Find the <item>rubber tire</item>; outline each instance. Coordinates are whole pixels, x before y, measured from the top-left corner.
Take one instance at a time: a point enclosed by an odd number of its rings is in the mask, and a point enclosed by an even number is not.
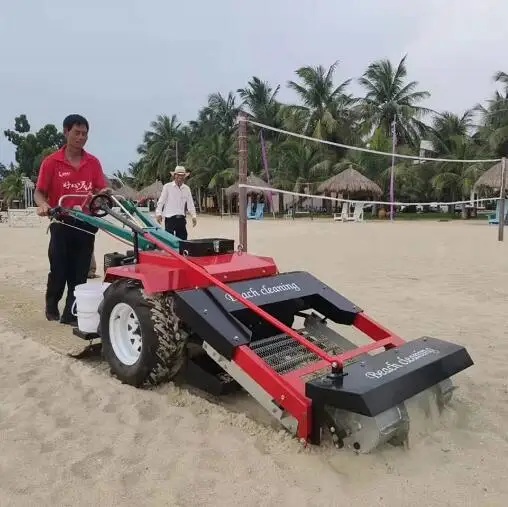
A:
[[[104,359],[108,362],[112,372],[121,382],[137,387],[141,387],[145,385],[157,385],[172,379],[177,375],[184,364],[188,334],[180,328],[180,322],[174,311],[174,301],[169,293],[160,293],[149,297],[144,291],[140,283],[132,280],[121,280],[112,283],[106,290],[99,310],[101,315],[100,326]],[[118,359],[111,344],[109,332],[109,321],[112,310],[117,304],[122,302],[129,304],[136,314],[139,322],[142,340],[141,355],[133,365],[126,365]]]

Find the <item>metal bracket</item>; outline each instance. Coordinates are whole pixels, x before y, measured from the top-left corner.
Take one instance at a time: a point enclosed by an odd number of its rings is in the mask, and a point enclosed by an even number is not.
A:
[[[296,435],[298,428],[298,421],[292,416],[278,406],[274,401],[273,397],[269,395],[266,391],[249,376],[234,362],[227,359],[218,352],[204,340],[202,347],[209,356],[239,384],[262,406],[292,434]]]

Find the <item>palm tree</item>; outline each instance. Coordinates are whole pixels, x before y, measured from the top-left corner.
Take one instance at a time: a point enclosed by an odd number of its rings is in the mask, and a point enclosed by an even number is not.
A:
[[[17,169],[10,172],[0,183],[0,192],[3,197],[3,199],[9,206],[13,200],[19,200],[23,199],[24,193],[24,189],[23,174]]]
[[[503,71],[498,71],[493,75],[494,82],[499,83],[501,83],[504,87],[504,97],[508,99],[508,74]]]
[[[404,82],[407,76],[406,57],[404,56],[395,69],[389,60],[381,60],[371,63],[358,82],[366,89],[366,94],[362,101],[364,117],[369,128],[381,127],[385,135],[391,135],[392,123],[396,119],[396,132],[399,143],[407,144],[414,148],[418,148],[420,137],[426,132],[426,127],[420,120],[427,113],[433,111],[417,104],[431,95],[426,91],[417,91],[418,81]]]
[[[479,104],[473,109],[481,115],[481,121],[478,129],[477,138],[489,147],[491,153],[497,156],[508,156],[508,74],[498,70],[494,75],[494,82],[503,84],[504,88],[503,93],[496,91],[491,99],[487,100],[487,106],[485,107]]]
[[[405,160],[394,166],[394,183],[396,198],[399,201],[407,201],[412,202],[427,201],[434,197],[435,190],[434,179],[436,172],[436,166],[427,163],[417,164],[413,164],[410,160]],[[378,175],[377,182],[387,194],[389,187],[391,172],[391,166],[386,165],[387,167]]]
[[[455,160],[467,160],[485,158],[485,145],[479,145],[470,133],[473,124],[472,119],[473,112],[468,110],[460,117],[452,113],[445,112],[436,116],[431,128],[432,136],[432,141],[440,158],[447,158]],[[452,201],[467,199],[470,195],[475,182],[479,177],[484,169],[483,164],[475,163],[443,162],[432,162],[424,165],[435,173],[432,182],[435,197],[448,199]],[[464,203],[462,209],[463,217],[466,217],[466,208]]]
[[[0,181],[6,177],[9,173],[9,171],[4,164],[0,162]]]
[[[389,162],[389,157],[355,150],[350,150],[342,160],[335,162],[326,159],[323,164],[329,167],[328,173],[332,174],[336,174],[350,167],[354,168],[366,176],[373,181],[382,185],[380,181],[380,177],[386,169]],[[392,140],[385,135],[379,126],[367,141],[367,145],[369,149],[390,153],[392,149]]]
[[[198,188],[203,188],[207,191],[213,191],[218,206],[221,196],[221,188],[233,183],[237,170],[233,168],[232,157],[232,146],[230,137],[220,133],[212,134],[203,138],[192,147],[185,162],[187,167],[192,172],[188,182],[191,187]]]
[[[276,167],[271,178],[270,184],[274,187],[301,193],[307,188],[312,193],[314,189],[312,184],[323,179],[328,175],[329,166],[321,165],[325,151],[318,143],[307,142],[293,138],[289,138],[283,142],[273,146],[273,160]],[[287,198],[283,194],[279,193],[279,210],[284,209],[284,203]],[[293,200],[293,205],[297,207],[305,198],[299,197]]]
[[[148,185],[154,181],[150,180],[146,181],[143,177],[144,159],[143,157],[138,160],[134,162],[130,162],[126,171],[122,173],[131,180],[129,184],[134,188],[138,190]]]
[[[471,191],[475,181],[480,176],[482,168],[480,164],[475,164],[452,162],[441,162],[436,164],[437,173],[433,180],[433,185],[436,191],[436,197],[441,198],[446,197],[455,200],[469,197]],[[441,156],[456,160],[462,160],[473,159],[478,157],[478,148],[469,136],[453,136],[446,142],[450,150],[445,154]]]
[[[238,115],[240,110],[236,103],[236,99],[233,93],[229,92],[226,98],[220,93],[214,93],[209,95],[207,105],[200,111],[198,121],[205,129],[205,134],[216,132],[229,136],[234,132]]]
[[[132,187],[132,186],[136,184],[136,181],[134,175],[129,171],[124,171],[118,170],[113,173],[113,176],[119,180],[123,185],[128,185]]]
[[[171,118],[166,115],[158,115],[156,120],[150,123],[152,130],[145,132],[143,144],[138,149],[138,153],[144,154],[144,160],[142,174],[142,178],[146,181],[153,181],[157,179],[161,180],[167,177],[170,171],[175,167],[177,159],[176,152],[177,154],[178,136],[182,125],[174,114]]]
[[[355,98],[348,90],[350,78],[337,85],[334,81],[338,61],[329,66],[303,66],[295,71],[296,78],[287,82],[289,88],[296,93],[299,105],[280,102],[280,85],[271,85],[255,75],[235,93],[211,93],[195,119],[184,126],[174,116],[158,115],[138,148],[139,159],[131,164],[130,172],[137,188],[152,183],[157,178],[164,178],[177,162],[186,164],[192,171],[191,183],[201,189],[215,190],[236,180],[238,163],[237,116],[243,107],[253,119],[266,125],[313,137],[315,143],[268,131],[264,132],[268,157],[270,184],[289,189],[298,188],[303,181],[317,182],[351,165],[387,189],[390,171],[390,157],[336,148],[319,142],[320,139],[356,146],[362,145],[387,153],[391,152],[392,123],[395,117],[398,153],[415,154],[422,136],[432,142],[439,158],[494,158],[508,154],[508,74],[499,70],[493,77],[499,89],[487,103],[459,115],[447,112],[433,114],[429,125],[424,124],[425,115],[432,111],[422,105],[431,94],[421,90],[417,82],[408,80],[405,55],[397,64],[385,59],[372,62],[358,80],[365,90],[364,98]],[[483,168],[475,164],[429,162],[414,164],[410,161],[401,161],[396,167],[397,196],[406,200],[428,201],[438,196],[443,199],[466,197],[471,183]],[[259,135],[260,129],[252,127],[249,131],[248,175],[264,175]],[[472,111],[481,113],[478,126],[473,124]],[[27,173],[37,169],[38,160],[31,158],[30,167]]]
[[[303,142],[296,139],[290,139],[277,146],[275,157],[278,163],[278,168],[274,177],[274,186],[294,191],[299,191],[303,183],[315,182],[325,177],[329,174],[328,167],[322,165],[323,156],[323,152],[318,144]]]
[[[432,126],[428,127],[428,132],[435,152],[439,156],[448,154],[456,148],[456,144],[452,141],[457,138],[461,138],[469,136],[470,132],[474,125],[473,120],[474,110],[466,110],[461,117],[451,112],[438,113],[434,118]]]
[[[238,89],[237,92],[242,100],[241,106],[247,106],[250,114],[253,119],[260,123],[278,128],[282,128],[283,125],[280,113],[281,107],[281,103],[277,101],[276,97],[280,89],[280,85],[276,86],[275,90],[266,82],[261,81],[258,77],[254,76],[248,83],[247,87]],[[275,137],[271,131],[266,137],[271,138]]]
[[[334,73],[338,64],[337,60],[327,70],[321,65],[316,67],[308,66],[301,67],[295,71],[297,75],[301,80],[301,84],[292,80],[288,81],[288,87],[296,92],[303,104],[299,106],[291,106],[292,110],[302,111],[305,124],[303,131],[306,135],[328,140],[339,140],[344,130],[344,124],[348,122],[348,111],[357,101],[350,95],[345,92],[352,79],[347,79],[338,86],[334,86]]]

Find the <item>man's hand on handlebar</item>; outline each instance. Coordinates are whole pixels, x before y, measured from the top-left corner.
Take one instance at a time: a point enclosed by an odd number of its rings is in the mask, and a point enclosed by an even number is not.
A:
[[[46,202],[44,202],[40,204],[37,209],[37,215],[42,217],[47,216],[49,216],[50,209],[51,209],[48,203]]]

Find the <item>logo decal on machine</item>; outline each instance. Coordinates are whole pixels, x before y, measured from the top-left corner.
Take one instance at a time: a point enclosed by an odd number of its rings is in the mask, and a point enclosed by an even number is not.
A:
[[[300,292],[302,290],[297,283],[291,282],[293,283],[282,283],[278,285],[270,286],[263,285],[257,288],[249,287],[249,289],[245,291],[241,292],[241,296],[246,299],[252,299],[258,297],[270,295],[275,293],[292,291],[296,292]],[[234,297],[227,293],[224,295],[227,300],[233,302],[237,300]]]
[[[385,366],[375,371],[369,371],[365,373],[365,377],[372,379],[380,379],[414,362],[422,359],[427,356],[441,353],[437,350],[432,348],[427,347],[411,354],[407,356],[398,357],[395,362],[385,362]]]

